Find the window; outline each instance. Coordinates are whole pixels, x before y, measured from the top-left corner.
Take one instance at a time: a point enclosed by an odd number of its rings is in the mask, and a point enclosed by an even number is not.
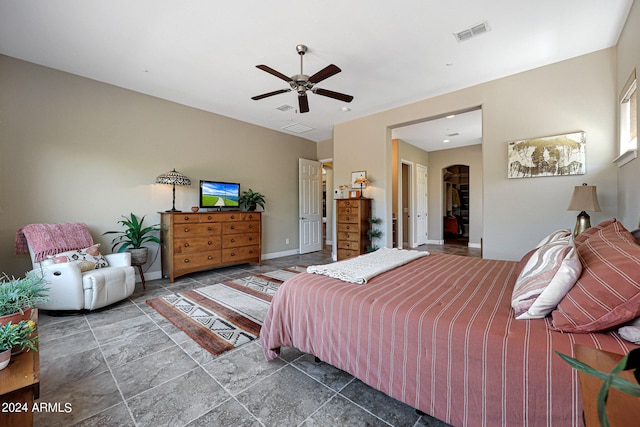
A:
[[[637,90],[636,71],[634,70],[621,93],[620,100],[620,153],[621,155],[631,150],[637,150]]]

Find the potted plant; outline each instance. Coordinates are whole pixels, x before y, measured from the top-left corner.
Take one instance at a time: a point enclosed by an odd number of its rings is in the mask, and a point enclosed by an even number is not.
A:
[[[242,211],[255,211],[258,205],[264,210],[265,206],[265,196],[258,192],[254,192],[251,188],[241,194],[238,200],[239,205]]]
[[[35,322],[31,320],[22,320],[17,323],[7,322],[9,323],[0,326],[0,370],[5,368],[9,364],[12,353],[12,348],[18,347],[20,352],[24,350],[33,350],[37,351],[36,343],[38,342],[38,337],[33,335],[36,328]]]
[[[44,302],[48,301],[48,287],[43,277],[33,273],[27,273],[24,278],[20,278],[10,277],[5,274],[0,275],[0,326],[12,321],[14,325],[21,320],[27,320],[31,318],[33,307],[38,303]]]
[[[139,218],[131,212],[129,217],[122,216],[123,220],[117,221],[124,227],[124,231],[108,231],[102,234],[118,234],[112,241],[112,251],[119,247],[117,252],[123,252],[127,251],[131,252],[132,260],[132,264],[137,265],[141,265],[147,263],[148,253],[148,248],[143,246],[144,243],[150,242],[162,245],[160,239],[153,233],[157,231],[161,230],[161,225],[157,224],[150,226],[144,227],[143,224],[145,217]]]

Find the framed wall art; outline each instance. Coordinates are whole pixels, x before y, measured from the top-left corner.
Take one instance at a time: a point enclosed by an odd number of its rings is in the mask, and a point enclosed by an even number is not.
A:
[[[508,142],[508,178],[521,178],[576,175],[586,174],[585,150],[586,132],[575,132],[567,134]]]

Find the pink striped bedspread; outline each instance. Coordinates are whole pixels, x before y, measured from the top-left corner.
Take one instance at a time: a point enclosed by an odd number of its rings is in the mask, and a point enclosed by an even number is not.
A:
[[[516,262],[481,259],[451,255],[432,254],[373,278],[365,285],[350,284],[321,275],[302,273],[284,283],[275,295],[262,328],[260,338],[267,361],[277,358],[280,346],[293,346],[353,375],[369,385],[411,406],[456,426],[583,426],[581,399],[577,374],[552,351],[556,350],[573,356],[573,344],[578,343],[621,354],[636,346],[621,339],[616,333],[576,334],[555,332],[547,329],[548,319],[515,320],[510,305],[512,289],[516,279]]]

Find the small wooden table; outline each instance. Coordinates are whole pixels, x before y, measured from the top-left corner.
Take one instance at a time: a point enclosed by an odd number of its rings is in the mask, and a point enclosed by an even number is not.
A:
[[[626,394],[616,389],[610,388],[606,406],[611,427],[637,425],[640,415],[640,398]],[[579,377],[584,408],[585,427],[600,427],[597,411],[597,395],[604,382],[593,376],[579,372]],[[575,358],[602,372],[610,372],[617,363],[622,359],[622,355],[612,353],[581,345],[574,344]],[[623,371],[619,375],[635,383],[635,379],[631,371]]]
[[[39,398],[40,375],[39,354],[37,351],[24,351],[20,354],[12,357],[8,366],[4,369],[0,371],[0,425],[4,427],[33,426],[33,413],[32,411],[34,400]]]

